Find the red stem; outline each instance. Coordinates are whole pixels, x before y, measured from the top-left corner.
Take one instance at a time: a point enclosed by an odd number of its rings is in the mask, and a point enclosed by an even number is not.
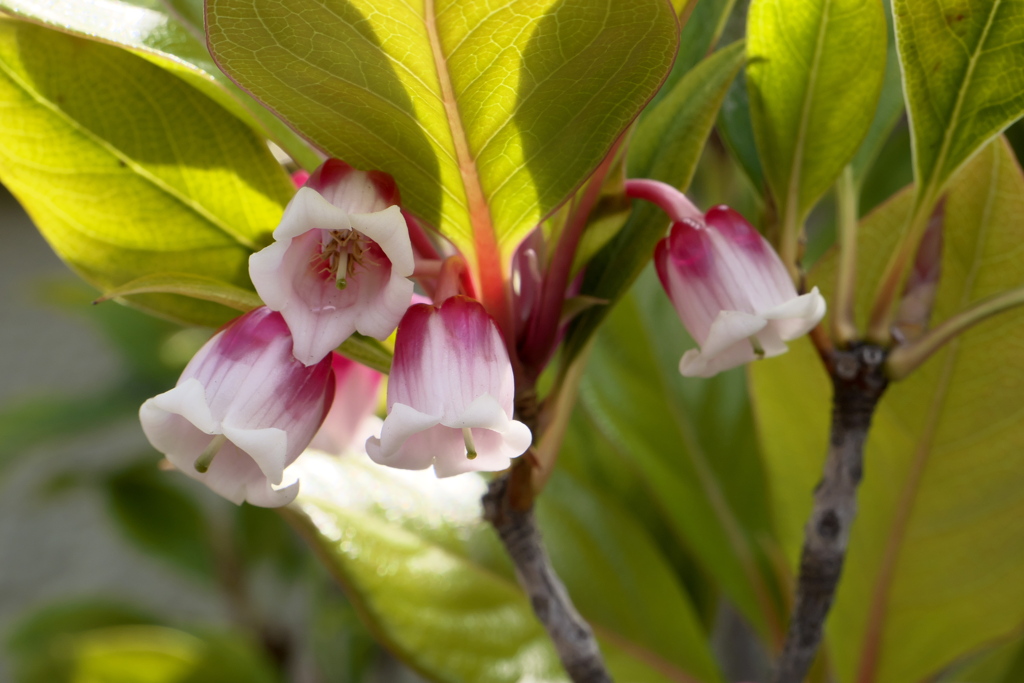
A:
[[[441,264],[433,300],[435,305],[439,305],[448,298],[465,292],[463,285],[467,278],[466,260],[461,255],[454,255],[444,260]]]
[[[567,220],[544,278],[540,298],[529,321],[523,341],[520,345],[520,358],[533,377],[538,376],[558,341],[558,327],[577,249],[591,212],[598,200],[606,177],[622,142],[620,137],[590,178],[575,209]]]
[[[670,218],[674,222],[682,222],[687,219],[703,221],[703,213],[680,191],[674,187],[660,181],[645,179],[630,179],[625,182],[626,195],[631,198],[647,200],[659,206]]]

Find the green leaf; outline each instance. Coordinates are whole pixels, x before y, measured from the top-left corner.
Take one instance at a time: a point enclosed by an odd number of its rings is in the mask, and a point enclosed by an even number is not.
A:
[[[886,26],[882,4],[879,0],[753,0],[748,15],[748,63],[746,75],[754,133],[764,173],[785,229],[795,244],[797,231],[811,208],[837,178],[857,150],[871,125],[885,72],[886,46]]]
[[[72,663],[70,676],[59,683],[234,683],[241,681],[255,683],[274,683],[278,680],[270,662],[247,642],[237,637],[205,634],[200,638],[180,630],[156,626],[123,626],[84,632],[66,645]]]
[[[895,126],[899,121],[904,109],[904,102],[899,62],[891,16],[891,0],[885,0],[887,29],[887,43],[885,72],[880,95],[874,118],[868,131],[855,156],[851,161],[855,183],[859,186],[863,183],[868,172],[882,151]]]
[[[743,60],[743,44],[737,42],[713,54],[686,75],[654,109],[643,118],[632,140],[627,169],[627,176],[656,179],[684,189],[689,185],[720,105]],[[583,287],[584,294],[614,303],[633,283],[650,259],[657,241],[663,237],[669,220],[656,206],[647,202],[634,202],[633,213],[614,239],[596,256],[586,270]],[[565,344],[570,359],[578,353],[610,310],[610,306],[595,308],[583,314],[572,328]]]
[[[380,640],[414,668],[433,680],[481,683],[566,680],[546,633],[534,617],[490,526],[480,519],[480,498],[486,487],[481,477],[471,474],[439,481],[429,472],[409,472],[381,467],[356,454],[335,457],[309,450],[296,464],[303,485],[293,509],[299,526],[343,585]],[[589,497],[581,486],[562,480],[555,485],[569,498],[543,504],[552,551],[558,547],[556,570],[583,583],[568,585],[585,617],[593,622],[611,671],[618,679],[651,682],[717,680],[704,640],[690,641],[700,635],[680,590],[641,528],[629,520],[626,512]],[[643,598],[642,610],[652,614],[652,623],[645,624],[628,596]]]
[[[682,671],[675,677],[686,681],[684,672],[701,681],[721,681],[709,647],[710,636],[701,627],[692,605],[658,549],[643,527],[612,497],[599,495],[565,472],[555,471],[537,505],[537,516],[543,530],[546,546],[561,579],[570,587],[575,605],[594,625],[599,637],[614,644],[640,643],[666,661],[665,671],[674,666]]]
[[[225,71],[327,152],[358,167],[383,169],[396,178],[405,206],[450,238],[478,269],[503,263],[477,264],[474,253],[497,259],[496,247],[507,257],[525,235],[587,178],[623,130],[655,92],[671,66],[679,35],[672,6],[662,0],[582,0],[577,2],[484,0],[468,3],[457,0],[340,0],[330,5],[312,3],[297,7],[278,1],[210,0],[206,8],[211,50]]]
[[[246,312],[264,304],[255,292],[212,278],[184,273],[157,273],[142,277],[107,291],[93,303],[100,303],[112,299],[156,292],[175,294],[220,304],[238,311]]]
[[[131,606],[106,600],[91,599],[55,603],[32,612],[16,621],[6,641],[6,654],[10,655],[9,659],[11,672],[18,683],[61,683],[71,675],[72,665],[66,645],[80,634],[91,630],[130,624],[156,624],[157,618]]]
[[[1024,113],[1024,52],[1020,48],[1020,32],[1024,17],[1024,0],[963,0],[956,2],[945,0],[894,0],[893,4],[904,86],[913,134],[915,173],[919,194],[936,196],[949,178],[982,146]]]
[[[662,88],[645,111],[648,112],[662,100],[684,76],[714,50],[737,0],[678,0],[678,4],[687,6],[679,8],[681,20],[685,20],[680,36],[679,50],[671,72]]]
[[[839,679],[873,683],[901,683],[924,680],[971,650],[1017,632],[1024,620],[1024,424],[1019,419],[1020,396],[1024,390],[1024,358],[1019,344],[1024,335],[1024,311],[1014,311],[988,320],[944,348],[911,376],[889,388],[874,418],[865,458],[865,474],[843,579],[829,623],[831,654]],[[954,178],[946,201],[942,276],[932,321],[939,322],[980,299],[1023,283],[1019,246],[1024,238],[1024,176],[1004,141],[995,141]],[[828,440],[829,382],[809,343],[801,340],[788,355],[752,366],[753,392],[780,538],[794,567]],[[859,230],[858,276],[870,282],[880,274],[914,200],[909,188],[865,219]],[[811,282],[830,292],[836,263],[832,254],[811,275]],[[870,287],[858,290],[857,315],[863,321],[870,306]]]
[[[321,163],[318,154],[279,119],[236,85],[218,68],[207,50],[200,2],[197,7],[186,0],[110,0],[103,2],[83,3],[78,0],[0,0],[0,9],[43,25],[87,39],[100,41],[124,47],[178,76],[230,111],[258,131],[274,140],[301,165],[311,170]]]
[[[721,105],[717,122],[717,129],[726,146],[753,187],[760,196],[765,190],[764,172],[757,151],[751,116],[745,69],[741,71],[731,85]]]
[[[963,681],[974,683],[1016,683],[1024,679],[1024,643],[1019,638],[991,648],[973,657],[964,665],[955,667],[938,679],[938,683],[957,683]]]
[[[169,475],[158,470],[152,460],[144,464],[128,468],[112,475],[105,483],[108,508],[119,529],[143,550],[201,578],[213,578],[215,566],[210,531],[202,511],[194,499],[168,481]]]
[[[589,419],[602,451],[612,449],[615,458],[639,480],[640,491],[621,489],[614,492],[628,500],[646,497],[658,508],[676,543],[686,548],[706,575],[712,577],[762,635],[777,637],[783,629],[774,594],[774,578],[762,568],[761,546],[771,547],[770,516],[742,373],[730,372],[709,380],[682,379],[677,370],[683,351],[696,345],[687,336],[651,269],[621,302],[596,336],[580,390],[579,408]],[[628,479],[612,475],[617,487]]]
[[[19,22],[0,22],[0,104],[5,109],[0,129],[0,178],[21,202],[56,252],[79,274],[103,291],[156,272],[180,272],[210,277],[248,289],[247,258],[269,235],[294,189],[261,140],[219,105],[167,72],[126,51]],[[164,293],[136,297],[137,306],[188,322],[217,325],[234,315],[222,306]]]

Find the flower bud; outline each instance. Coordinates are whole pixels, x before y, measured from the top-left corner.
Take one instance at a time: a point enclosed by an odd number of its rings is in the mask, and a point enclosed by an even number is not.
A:
[[[673,224],[669,236],[657,244],[654,259],[659,277],[688,332],[701,347],[684,353],[678,369],[685,376],[710,377],[722,371],[756,359],[779,355],[788,349],[784,342],[808,333],[825,314],[825,301],[816,288],[799,297],[782,261],[769,244],[740,214],[725,206],[709,209],[702,220],[687,218]]]
[[[262,507],[277,507],[291,502],[298,493],[298,482],[280,488],[285,470],[308,445],[328,412],[335,389],[330,356],[309,367],[292,356],[292,338],[281,315],[263,306],[240,317],[212,337],[190,361],[173,389],[148,400],[140,407],[140,419],[147,438],[179,470],[239,505],[243,500]]]
[[[336,159],[329,159],[313,173],[289,204],[274,234],[274,243],[250,257],[250,275],[257,292],[270,309],[281,312],[294,338],[294,353],[305,365],[315,365],[355,331],[383,340],[393,332],[408,305],[413,288],[414,259],[406,222],[398,205],[398,193],[391,176],[378,172],[361,172]]]
[[[387,396],[388,413],[379,437],[371,437],[366,444],[368,454],[377,463],[404,469],[425,469],[432,464],[438,478],[470,471],[498,471],[508,467],[511,459],[526,451],[532,440],[529,428],[513,418],[514,378],[506,347],[494,321],[479,302],[464,296],[449,297],[440,307],[421,303],[410,307],[399,325]]]

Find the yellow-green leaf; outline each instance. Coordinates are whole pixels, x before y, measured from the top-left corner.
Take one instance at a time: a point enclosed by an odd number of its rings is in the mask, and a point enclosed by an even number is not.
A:
[[[748,17],[748,63],[746,75],[754,133],[763,170],[787,233],[794,237],[800,223],[854,155],[871,125],[884,76],[886,59],[886,24],[881,0],[753,0]]]
[[[487,486],[475,473],[438,481],[431,472],[410,472],[376,466],[363,455],[332,456],[308,450],[293,466],[301,480],[300,494],[292,507],[297,524],[344,586],[378,637],[407,663],[433,680],[481,683],[551,682],[567,680],[545,631],[535,617],[490,526],[481,520],[480,498]],[[557,475],[554,483],[560,499],[542,503],[538,513],[553,552],[553,560],[582,614],[592,622],[615,680],[651,683],[690,683],[719,681],[707,644],[679,584],[643,529],[612,501],[597,500],[580,485]]]
[[[670,67],[678,39],[677,23],[671,5],[663,0],[537,0],[354,0],[296,5],[278,0],[211,0],[206,4],[210,45],[221,68],[327,152],[363,169],[381,169],[395,176],[407,208],[441,230],[476,264],[472,254],[509,255],[520,239],[582,183],[663,80]]]
[[[837,600],[827,627],[832,659],[841,680],[865,683],[901,683],[924,680],[971,651],[1016,632],[1024,622],[1024,469],[1024,424],[1019,417],[1024,381],[1024,311],[1017,310],[988,320],[948,345],[905,380],[891,386],[879,406],[870,433],[856,519]],[[937,324],[977,300],[1024,283],[1024,176],[1006,142],[998,139],[960,171],[951,183],[945,206],[943,271],[932,321]],[[809,343],[802,341],[783,357],[755,364],[752,369],[754,396],[780,536],[795,567],[804,524],[828,442],[829,382]],[[882,270],[915,198],[908,189],[864,219],[859,232],[858,276],[870,282]],[[811,274],[812,283],[831,291],[835,268],[834,254]],[[857,311],[861,321],[868,315],[871,288],[858,290]]]
[[[0,21],[0,179],[21,202],[58,255],[88,281],[104,292],[153,273],[170,272],[200,275],[251,290],[247,269],[248,255],[267,240],[294,188],[263,142],[247,127],[208,97],[167,72],[125,50],[20,22]],[[134,304],[191,323],[219,324],[235,315],[223,306],[169,294],[151,294],[135,297]]]
[[[183,79],[279,144],[300,164],[311,170],[319,163],[319,156],[278,118],[230,81],[216,65],[207,51],[201,13],[197,16],[180,0],[116,0],[86,3],[79,0],[0,0],[0,9],[54,29],[82,37],[125,47]]]
[[[905,92],[913,134],[915,173],[920,191],[937,193],[954,172],[984,144],[1024,113],[1024,51],[1020,48],[1024,27],[1024,0],[894,0],[893,6]]]

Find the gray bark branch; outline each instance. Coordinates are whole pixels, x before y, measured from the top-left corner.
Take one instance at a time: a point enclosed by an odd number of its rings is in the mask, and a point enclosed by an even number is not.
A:
[[[825,620],[832,604],[845,559],[851,526],[856,513],[856,492],[863,473],[863,450],[873,413],[887,385],[882,369],[886,352],[878,346],[863,344],[846,351],[833,351],[829,359],[834,391],[830,444],[822,479],[815,491],[813,511],[806,525],[795,604],[782,654],[777,665],[774,683],[802,683],[812,664],[822,638]]]
[[[549,634],[564,667],[573,683],[612,683],[591,628],[576,610],[563,584],[555,572],[544,547],[532,508],[520,511],[512,505],[508,494],[509,476],[505,475],[494,480],[483,498],[484,516],[495,528],[514,564],[519,582],[529,596],[534,612]]]

